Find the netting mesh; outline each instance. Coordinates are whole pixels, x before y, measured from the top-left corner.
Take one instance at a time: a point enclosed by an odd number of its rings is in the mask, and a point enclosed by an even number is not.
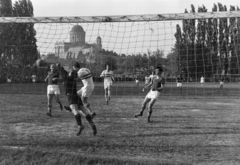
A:
[[[145,162],[151,164],[159,163],[172,164],[178,163],[183,164],[194,163],[208,160],[208,154],[212,154],[218,160],[227,159],[233,155],[227,151],[235,152],[232,145],[239,142],[238,137],[239,105],[238,101],[239,93],[239,16],[234,13],[225,13],[224,17],[213,13],[214,17],[210,17],[209,14],[188,15],[190,19],[183,18],[181,14],[173,19],[173,15],[167,19],[159,15],[140,20],[130,20],[125,16],[123,21],[112,21],[117,17],[103,17],[90,18],[97,21],[93,23],[77,17],[74,22],[67,18],[58,18],[58,20],[69,20],[60,22],[53,18],[44,18],[42,23],[37,17],[34,23],[30,23],[18,21],[6,21],[9,18],[0,18],[5,21],[0,23],[1,54],[0,115],[0,142],[3,146],[13,148],[17,146],[35,148],[52,153],[76,153],[85,158],[93,160],[101,164],[134,163]],[[72,70],[73,61],[79,62],[81,67],[86,67],[92,72],[95,88],[88,101],[91,105],[92,110],[98,113],[94,119],[98,129],[98,135],[93,137],[91,127],[83,117],[83,122],[86,127],[80,138],[74,136],[78,129],[73,114],[66,111],[61,111],[58,104],[53,99],[52,112],[53,118],[46,115],[48,109],[47,96],[47,84],[44,80],[49,73],[49,65],[59,63],[67,70]],[[163,70],[164,88],[153,107],[149,104],[140,119],[135,116],[144,106],[143,101],[150,89],[142,90],[149,82],[150,76],[157,66],[161,66]],[[111,99],[108,99],[101,74],[106,68],[107,63],[113,72],[114,81],[111,87]],[[61,79],[58,84],[60,88],[60,99],[63,105],[69,105]],[[149,112],[152,112],[153,123],[146,123]],[[36,64],[36,59],[42,59],[41,67]],[[78,80],[78,89],[82,88],[82,83]],[[129,155],[133,157],[124,159],[120,158]],[[161,20],[150,20],[155,17]],[[169,161],[169,155],[174,157]],[[226,142],[226,137],[231,140]],[[29,19],[34,21],[34,17]],[[224,149],[229,146],[229,150]]]

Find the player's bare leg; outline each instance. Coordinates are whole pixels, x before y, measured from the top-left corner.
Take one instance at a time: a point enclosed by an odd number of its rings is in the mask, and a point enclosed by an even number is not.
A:
[[[77,104],[71,104],[70,107],[71,109],[73,114],[74,114],[76,122],[77,122],[78,128],[79,129],[77,133],[76,132],[76,136],[79,136],[82,132],[85,127],[83,126],[81,118],[81,114],[79,113],[78,112],[78,108]]]
[[[220,89],[223,89],[223,84],[220,84]]]
[[[108,88],[106,88],[105,91],[105,99],[107,106],[108,104]]]
[[[146,107],[146,106],[151,99],[146,97],[143,102],[141,108],[141,109],[138,115],[137,113],[134,117],[144,116],[143,115],[143,113]]]
[[[86,119],[92,128],[94,137],[97,133],[97,129],[96,126],[93,121],[92,119],[93,119],[91,114],[89,110],[89,109],[84,106],[81,106],[80,108],[85,115],[86,117]]]
[[[152,108],[154,104],[156,101],[156,99],[152,99],[149,104],[148,113],[148,121],[149,123],[153,121],[150,120],[152,112]]]
[[[110,101],[111,93],[111,86],[109,84],[108,89],[108,101]]]
[[[96,115],[96,113],[94,112],[92,112],[90,105],[87,100],[88,100],[88,97],[81,97],[82,99],[82,101],[85,107],[86,107],[86,111],[88,111],[88,115],[89,113],[92,118],[93,119]]]
[[[88,98],[86,97],[81,97],[83,104],[86,108],[88,112],[87,113],[91,115],[92,119],[96,116],[96,114],[94,111],[92,114],[90,107],[90,105],[87,101]],[[72,111],[70,107],[68,106],[64,106],[65,110],[69,111],[70,113]]]
[[[52,117],[52,112],[51,114],[52,110],[52,100],[54,95],[53,94],[49,94],[47,95],[48,103],[48,110],[47,115],[51,117]]]
[[[59,94],[56,94],[55,97],[57,103],[58,103],[62,112],[63,108],[63,107],[61,102],[59,98]]]

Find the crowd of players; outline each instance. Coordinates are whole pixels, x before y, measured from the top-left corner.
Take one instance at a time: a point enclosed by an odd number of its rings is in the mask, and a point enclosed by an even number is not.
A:
[[[88,99],[91,95],[94,89],[94,84],[91,71],[89,69],[81,67],[79,63],[75,62],[72,67],[70,71],[66,71],[60,64],[52,64],[45,80],[48,84],[47,89],[48,107],[47,116],[52,117],[52,103],[53,97],[59,105],[61,110],[65,109],[73,114],[78,126],[78,131],[75,135],[79,136],[85,127],[82,123],[82,118],[85,118],[91,126],[93,132],[93,136],[97,134],[97,128],[93,120],[96,114],[96,113],[92,111],[91,107],[88,101]],[[152,108],[163,88],[164,84],[164,79],[162,76],[162,68],[157,67],[149,78],[148,82],[143,89],[144,90],[149,87],[151,88],[144,100],[142,104],[140,112],[133,117],[138,117],[143,115],[143,113],[148,103],[148,122],[151,122],[150,118],[152,113]],[[106,64],[105,70],[101,73],[100,77],[104,78],[105,101],[108,106],[111,96],[111,87],[114,81],[114,76],[113,72],[110,68],[110,64]],[[60,79],[62,79],[64,86],[65,90],[65,94],[67,98],[69,105],[63,106],[60,99],[60,90],[58,84]],[[78,91],[77,86],[77,79],[80,79],[84,85]]]

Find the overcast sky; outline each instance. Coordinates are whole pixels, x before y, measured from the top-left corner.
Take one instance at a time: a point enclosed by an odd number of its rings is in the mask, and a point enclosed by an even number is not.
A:
[[[212,10],[213,4],[219,2],[226,6],[229,11],[230,5],[239,6],[240,8],[240,0],[220,0],[216,1],[210,0],[31,0],[33,4],[35,17],[41,17],[46,16],[50,17],[59,16],[100,16],[123,15],[133,15],[156,14],[179,13],[183,13],[185,9],[189,10],[192,3],[197,11],[198,6],[206,5],[205,6],[210,13]],[[158,48],[164,50],[165,54],[171,51],[172,46],[175,42],[174,34],[176,30],[176,23],[181,25],[181,21],[173,21],[171,22],[168,21],[164,22],[128,23],[113,23],[91,24],[80,24],[84,29],[86,33],[86,42],[90,43],[94,43],[98,35],[102,38],[103,49],[112,50],[118,53],[132,54],[145,53],[149,50],[153,51]],[[34,25],[37,32],[38,48],[42,54],[54,53],[55,49],[54,48],[55,43],[59,41],[69,42],[69,32],[75,24],[64,25],[60,24],[55,25],[49,24],[44,25]]]
[[[218,3],[219,2],[228,7],[228,10],[230,5],[238,5],[240,8],[240,0],[215,0],[217,1],[211,0],[31,0],[33,4],[34,8],[34,15],[37,16],[94,16],[117,15],[121,15],[150,14],[175,13],[183,13],[185,9],[190,9],[190,5],[193,4],[196,8],[204,4],[210,13],[214,3]]]

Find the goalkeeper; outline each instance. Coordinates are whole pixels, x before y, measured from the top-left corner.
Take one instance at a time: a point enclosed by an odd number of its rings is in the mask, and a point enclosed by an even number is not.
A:
[[[69,111],[73,113],[77,122],[79,129],[77,133],[76,132],[76,136],[79,136],[84,128],[84,127],[81,120],[81,116],[85,117],[91,126],[93,131],[93,135],[96,135],[97,133],[97,129],[92,119],[91,113],[90,113],[88,109],[84,106],[80,96],[77,93],[77,85],[76,80],[77,76],[77,72],[78,71],[74,70],[68,73],[62,67],[61,71],[62,77],[64,77],[65,94],[66,94],[68,98],[68,102],[71,110]]]
[[[155,70],[155,74],[157,74],[154,76],[149,84],[143,88],[143,90],[151,86],[151,89],[146,96],[142,104],[141,110],[140,110],[139,114],[137,114],[133,117],[143,116],[143,112],[148,104],[148,122],[151,122],[150,117],[151,119],[152,109],[152,108],[154,104],[159,96],[161,91],[163,90],[163,86],[165,83],[164,78],[162,76],[162,69],[161,67],[157,67]]]

